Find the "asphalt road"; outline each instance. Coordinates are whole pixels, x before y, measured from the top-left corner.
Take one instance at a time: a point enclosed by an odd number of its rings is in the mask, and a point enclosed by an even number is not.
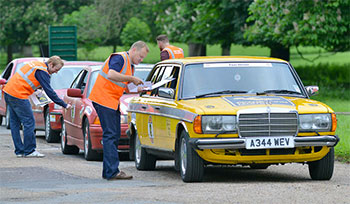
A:
[[[218,203],[222,204],[231,203],[330,203],[350,203],[350,165],[336,162],[333,178],[329,181],[312,181],[309,176],[307,165],[295,164],[272,166],[265,170],[254,170],[247,167],[230,167],[222,168],[212,167],[206,169],[204,181],[200,183],[183,183],[177,171],[173,170],[173,161],[165,161],[157,162],[157,167],[155,171],[137,171],[132,161],[123,161],[120,165],[121,169],[134,176],[134,180],[122,181],[106,181],[101,178],[102,162],[89,162],[84,159],[82,154],[78,155],[63,155],[60,150],[60,144],[47,144],[43,137],[43,132],[38,132],[37,143],[37,150],[47,155],[45,158],[17,158],[13,152],[13,144],[10,135],[10,131],[0,126],[0,203],[103,203],[148,204],[211,203]]]

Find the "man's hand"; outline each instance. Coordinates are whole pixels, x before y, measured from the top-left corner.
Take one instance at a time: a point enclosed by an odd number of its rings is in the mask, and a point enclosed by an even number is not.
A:
[[[139,85],[143,84],[143,81],[137,77],[134,77],[133,75],[132,80],[131,82],[135,84],[135,85]]]
[[[71,104],[67,104],[66,108],[64,109],[68,109],[71,108]]]

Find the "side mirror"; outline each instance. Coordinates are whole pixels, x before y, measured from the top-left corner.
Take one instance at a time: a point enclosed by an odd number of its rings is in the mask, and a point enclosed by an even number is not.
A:
[[[161,97],[172,99],[174,99],[175,93],[174,89],[170,88],[168,88],[160,87],[158,91],[158,96]]]
[[[2,78],[0,80],[0,85],[5,85],[7,82],[7,80]]]
[[[313,96],[316,95],[319,90],[319,87],[317,86],[307,86],[305,87],[307,92],[309,96]]]
[[[70,87],[67,91],[67,96],[72,97],[77,97],[82,98],[82,96],[81,89],[71,88]]]

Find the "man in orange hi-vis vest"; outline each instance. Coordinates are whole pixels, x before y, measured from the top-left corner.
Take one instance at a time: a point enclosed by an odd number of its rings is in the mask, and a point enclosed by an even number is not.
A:
[[[10,123],[11,133],[15,148],[15,154],[19,157],[44,157],[45,155],[36,151],[36,140],[34,131],[35,127],[35,121],[30,102],[29,103],[28,97],[35,92],[35,90],[41,87],[52,101],[65,108],[69,108],[71,106],[60,99],[50,85],[50,78],[51,74],[56,73],[63,67],[64,63],[59,56],[51,56],[47,62],[32,61],[20,68],[10,79],[3,89],[5,100],[8,106],[10,115]],[[23,143],[20,134],[21,124],[23,124]]]
[[[136,41],[127,52],[112,53],[107,59],[99,72],[98,76],[90,94],[89,99],[92,101],[99,118],[103,132],[103,166],[102,177],[107,180],[126,179],[132,179],[132,176],[127,174],[119,169],[118,144],[121,132],[120,127],[120,121],[119,98],[123,95],[124,91],[128,92],[127,85],[129,83],[133,83],[137,85],[143,84],[142,80],[134,76],[133,77],[134,69],[134,64],[139,64],[147,56],[149,49],[145,42],[141,41]],[[143,90],[139,89],[140,93]]]
[[[156,38],[159,49],[160,47],[161,54],[160,52],[161,61],[168,59],[183,58],[184,58],[184,54],[183,49],[169,44],[169,40],[167,36],[165,35],[160,35]]]

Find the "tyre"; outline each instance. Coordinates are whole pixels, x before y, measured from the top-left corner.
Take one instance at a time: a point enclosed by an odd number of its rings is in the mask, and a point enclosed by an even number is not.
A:
[[[58,142],[60,138],[60,132],[51,129],[50,118],[49,109],[46,109],[45,114],[45,140],[49,143]]]
[[[198,155],[196,151],[190,146],[188,133],[184,131],[182,131],[180,138],[179,150],[180,166],[180,171],[181,177],[184,182],[199,182],[203,180],[204,174],[204,163],[202,159]]]
[[[9,106],[7,106],[7,108],[5,118],[5,127],[8,129],[10,129],[10,112],[7,110],[9,110]]]
[[[79,152],[79,148],[75,146],[72,146],[67,144],[67,137],[65,124],[63,120],[60,122],[62,122],[61,139],[61,150],[63,154],[78,154]]]
[[[135,157],[135,165],[138,170],[154,170],[156,165],[156,158],[152,155],[148,154],[145,148],[142,147],[138,136],[136,131],[134,138],[134,144],[133,149]]]
[[[3,116],[0,116],[0,125],[2,125],[3,120]]]
[[[92,149],[90,133],[89,123],[87,119],[85,119],[83,124],[84,124],[83,128],[84,144],[84,156],[87,161],[101,161],[103,157],[102,158],[102,154],[101,154],[96,151]]]
[[[249,165],[251,169],[266,169],[271,165],[267,164],[251,164]]]
[[[325,157],[324,157],[320,160],[308,163],[309,170],[309,174],[310,174],[312,180],[330,180],[333,174],[334,166],[334,148],[332,147],[331,146],[330,150]]]

